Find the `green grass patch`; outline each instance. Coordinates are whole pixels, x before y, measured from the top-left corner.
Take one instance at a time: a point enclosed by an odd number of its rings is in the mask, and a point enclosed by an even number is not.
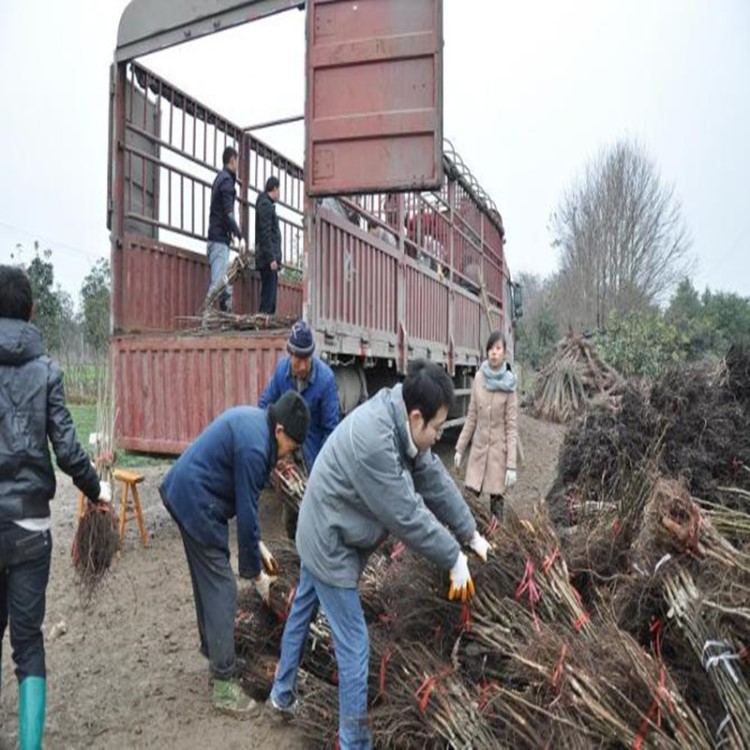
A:
[[[76,404],[95,405],[97,401],[98,387],[102,375],[103,367],[97,364],[78,364],[63,368],[66,399],[68,404]]]
[[[89,445],[89,435],[96,430],[96,404],[67,404],[72,417],[78,440],[87,452],[91,453]],[[127,451],[118,450],[116,466],[120,468],[136,468],[150,466],[169,465],[175,460],[171,457],[157,456]]]

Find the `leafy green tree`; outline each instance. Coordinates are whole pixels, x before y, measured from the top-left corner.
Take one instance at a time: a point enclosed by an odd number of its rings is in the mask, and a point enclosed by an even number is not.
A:
[[[34,303],[33,323],[38,327],[42,335],[45,345],[50,352],[58,352],[60,348],[60,318],[62,311],[62,304],[57,292],[54,287],[54,269],[51,259],[52,251],[48,249],[39,252],[39,242],[34,242],[35,256],[25,268],[31,284]]]
[[[680,336],[676,328],[665,321],[663,316],[656,310],[642,312],[633,312],[623,316],[614,311],[610,313],[606,330],[597,336],[597,343],[604,359],[625,377],[657,377],[665,367],[684,360],[685,352]]]
[[[101,353],[107,349],[110,329],[110,316],[111,282],[109,259],[99,259],[84,279],[80,293],[84,330],[87,342],[97,352]]]

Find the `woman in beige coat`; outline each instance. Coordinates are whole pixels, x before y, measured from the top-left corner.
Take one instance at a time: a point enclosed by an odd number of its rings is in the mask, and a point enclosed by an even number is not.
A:
[[[501,520],[503,514],[504,492],[516,483],[517,414],[516,379],[509,363],[505,362],[506,339],[501,332],[495,331],[489,337],[486,348],[487,356],[475,376],[467,418],[457,443],[454,463],[458,469],[470,441],[472,445],[466,471],[465,486],[477,494],[484,492],[490,495],[492,512]]]

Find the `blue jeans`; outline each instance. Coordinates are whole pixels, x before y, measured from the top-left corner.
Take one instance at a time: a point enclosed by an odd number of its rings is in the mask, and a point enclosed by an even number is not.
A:
[[[277,705],[288,707],[294,702],[298,670],[308,636],[310,624],[320,604],[331,626],[338,670],[339,686],[339,743],[341,750],[370,750],[372,744],[367,718],[369,640],[368,633],[357,589],[351,588],[337,588],[326,585],[301,565],[300,580],[282,638],[281,655],[271,694]]]
[[[208,259],[210,264],[211,274],[211,280],[207,296],[211,295],[223,280],[229,269],[229,256],[230,250],[227,244],[219,242],[208,242]],[[226,311],[231,311],[232,303],[232,287],[228,285],[222,292],[219,302],[220,309]]]
[[[11,522],[0,523],[0,657],[2,652],[2,639],[10,619],[10,639],[16,668],[15,672],[19,682],[30,676],[46,677],[45,655],[42,628],[45,614],[46,592],[49,577],[52,543],[50,531],[36,532],[26,530]]]

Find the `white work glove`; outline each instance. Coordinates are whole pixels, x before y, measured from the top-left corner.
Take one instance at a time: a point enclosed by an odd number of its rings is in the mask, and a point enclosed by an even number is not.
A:
[[[456,451],[454,455],[454,465],[456,469],[459,469],[461,465],[462,459],[462,454],[457,451]]]
[[[259,553],[264,571],[270,576],[278,576],[279,572],[279,566],[272,554],[262,540],[259,543]]]
[[[110,483],[105,481],[100,481],[100,494],[98,500],[101,502],[111,503],[112,495]]]
[[[271,577],[262,570],[254,580],[254,585],[257,592],[263,601],[268,604],[270,600],[270,588],[272,581]]]
[[[238,248],[238,253],[242,256],[245,252],[246,248],[246,244],[244,238],[239,239]]]
[[[505,487],[509,489],[515,485],[517,481],[517,473],[515,469],[507,469],[505,477]]]
[[[448,596],[449,600],[460,599],[464,604],[468,601],[470,597],[474,595],[474,585],[469,570],[467,557],[463,552],[459,552],[458,556],[455,563],[450,572],[450,586]]]
[[[481,535],[478,531],[475,531],[469,543],[471,549],[483,562],[487,562],[488,553],[491,548],[490,544],[485,537]]]

